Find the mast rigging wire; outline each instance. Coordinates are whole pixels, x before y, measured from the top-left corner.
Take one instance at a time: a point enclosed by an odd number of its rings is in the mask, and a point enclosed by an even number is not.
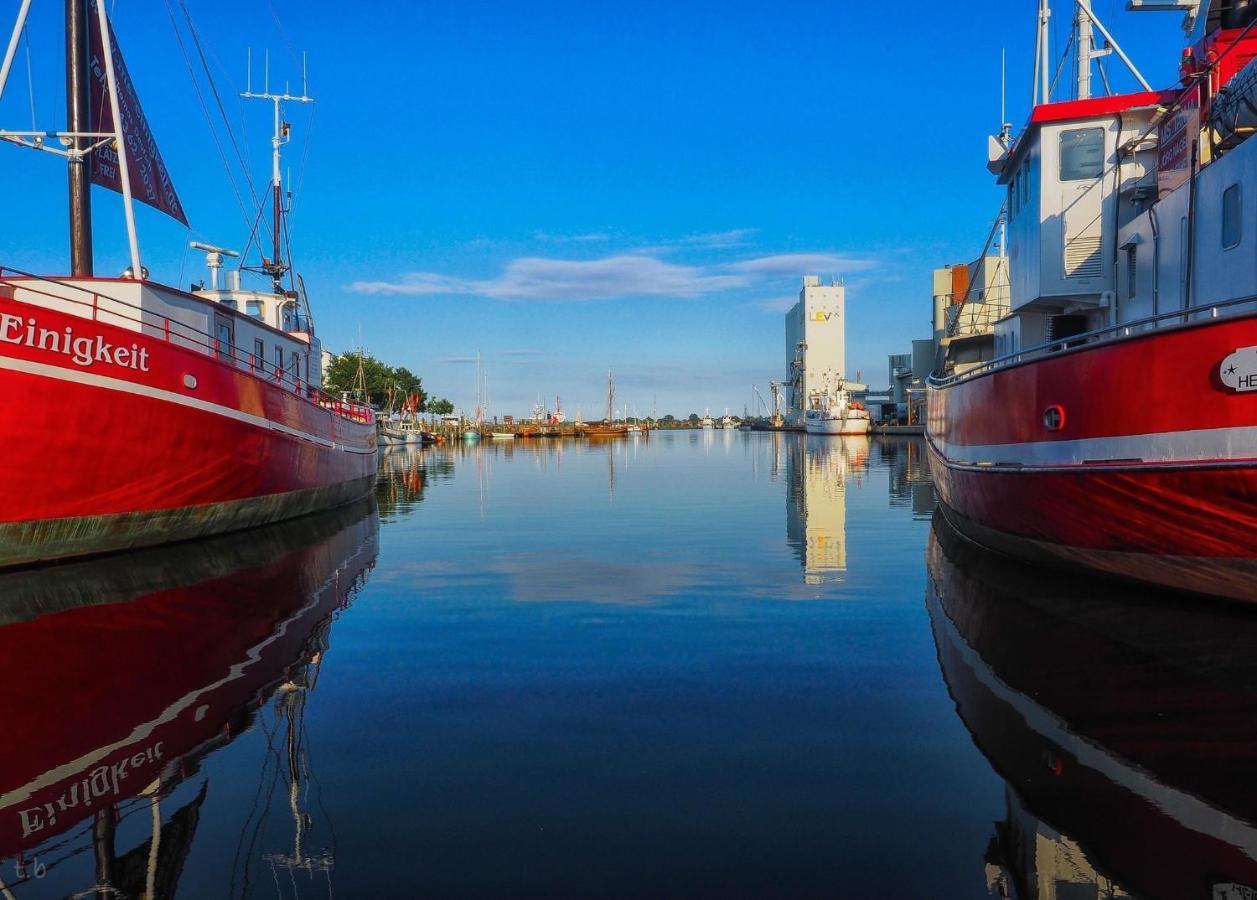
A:
[[[235,195],[246,226],[249,222],[248,208],[241,193],[237,178],[231,167],[227,154],[214,123],[181,33],[170,0],[164,0],[174,33],[182,55],[190,78],[230,184]],[[227,123],[229,136],[231,124]]]

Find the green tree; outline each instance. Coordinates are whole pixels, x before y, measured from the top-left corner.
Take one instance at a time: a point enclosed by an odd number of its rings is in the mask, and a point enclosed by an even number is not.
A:
[[[368,355],[361,357],[368,402],[377,407],[387,405],[390,389],[396,394],[395,407],[399,406],[406,397],[412,394],[420,394],[420,409],[423,409],[424,394],[421,379],[404,367],[393,368]],[[343,393],[354,394],[359,366],[359,354],[347,353],[334,357],[324,382],[325,390],[335,395]]]
[[[688,417],[688,421],[692,424],[696,424],[701,420],[697,413],[691,413]]]
[[[446,415],[454,413],[454,405],[450,400],[443,398],[429,401],[426,406],[426,411],[438,415]]]

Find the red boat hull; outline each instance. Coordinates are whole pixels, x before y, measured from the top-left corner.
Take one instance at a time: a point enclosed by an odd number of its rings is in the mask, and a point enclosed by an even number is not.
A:
[[[189,539],[265,524],[348,503],[371,492],[376,470],[374,424],[348,417],[281,384],[162,338],[39,308],[39,325],[145,351],[146,370],[109,363],[77,364],[67,355],[11,342],[0,342],[0,395],[13,399],[13,413],[0,420],[0,437],[5,463],[0,469],[0,567]],[[31,312],[29,305],[0,298],[0,314],[10,322]]]
[[[1222,386],[1217,375],[1222,360],[1240,348],[1257,344],[1257,316],[1243,316],[1180,327],[1050,355],[930,388],[928,438],[931,467],[948,520],[969,537],[994,549],[1042,561],[1071,564],[1164,587],[1254,601],[1257,595],[1257,392],[1237,393]]]

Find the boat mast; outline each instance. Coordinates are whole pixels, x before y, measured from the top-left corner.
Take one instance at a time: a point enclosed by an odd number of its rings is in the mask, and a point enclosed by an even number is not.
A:
[[[282,118],[282,106],[283,102],[310,103],[315,102],[307,93],[305,63],[303,54],[302,91],[300,95],[292,95],[286,85],[283,94],[272,93],[269,89],[269,53],[266,53],[264,65],[264,84],[262,92],[256,93],[251,90],[251,53],[249,59],[246,91],[240,95],[246,99],[257,99],[269,101],[273,104],[272,169],[271,191],[272,195],[272,258],[263,257],[261,271],[272,278],[277,293],[281,293],[282,279],[291,267],[291,261],[285,262],[283,258],[283,217],[289,211],[284,204],[281,164],[281,148],[290,141],[291,125]]]
[[[612,372],[609,368],[608,373],[607,413],[607,420],[608,424],[614,424],[614,412],[613,407],[614,391],[612,377]]]
[[[66,36],[66,70],[67,130],[72,133],[68,166],[68,186],[71,275],[88,278],[94,274],[89,161],[84,151],[91,142],[80,136],[90,130],[88,22],[90,0],[66,0],[65,18]]]
[[[1032,108],[1050,101],[1049,62],[1049,22],[1051,14],[1048,0],[1039,0],[1038,7],[1035,49],[1034,74],[1032,81]]]
[[[1075,17],[1076,63],[1076,97],[1080,100],[1091,98],[1091,65],[1093,57],[1093,45],[1094,41],[1089,10],[1091,0],[1077,0]]]

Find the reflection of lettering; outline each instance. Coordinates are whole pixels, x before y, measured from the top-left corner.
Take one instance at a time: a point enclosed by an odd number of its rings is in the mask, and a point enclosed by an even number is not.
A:
[[[25,860],[20,857],[14,861],[14,872],[18,881],[23,881],[33,877],[37,880],[44,878],[47,873],[47,866],[37,857],[33,857],[29,860]]]
[[[0,342],[66,355],[78,366],[88,368],[99,362],[106,364],[145,372],[149,372],[149,350],[133,343],[128,347],[116,346],[106,341],[103,336],[78,336],[71,325],[59,330],[41,327],[35,317],[26,319],[12,314],[0,314]]]
[[[57,824],[59,814],[81,806],[83,814],[90,812],[97,801],[106,796],[110,802],[122,794],[123,784],[130,773],[127,769],[135,769],[147,763],[152,764],[162,760],[162,741],[110,765],[101,765],[85,775],[82,779],[71,784],[53,801],[17,811],[24,838]]]

